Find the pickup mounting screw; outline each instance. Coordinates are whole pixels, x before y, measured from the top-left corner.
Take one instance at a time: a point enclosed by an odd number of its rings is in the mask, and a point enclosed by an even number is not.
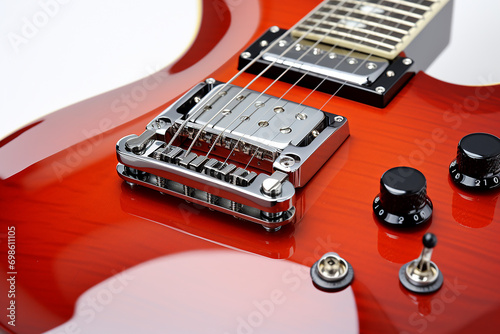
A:
[[[270,29],[270,30],[272,33],[276,33],[280,30],[278,26],[272,26]]]
[[[413,63],[412,59],[408,58],[404,58],[406,59],[402,59],[404,60],[402,61],[404,65],[408,65],[407,66],[412,64]]]
[[[335,116],[334,119],[336,122],[341,122],[345,119],[341,116]]]
[[[395,72],[391,70],[390,70],[386,72],[387,77],[393,77],[395,76]]]
[[[347,64],[354,65],[358,63],[357,59],[353,58],[350,58],[346,61],[349,63]]]
[[[251,57],[251,53],[246,51],[242,53],[241,56],[242,58],[246,59]]]
[[[375,91],[380,94],[384,93],[385,92],[385,88],[383,86],[380,86],[376,87]]]
[[[264,47],[268,46],[268,44],[267,40],[261,40],[260,42],[260,46],[263,47]]]

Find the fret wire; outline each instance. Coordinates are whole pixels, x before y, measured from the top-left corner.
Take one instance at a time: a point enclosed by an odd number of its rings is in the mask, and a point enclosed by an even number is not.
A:
[[[384,0],[378,5],[393,8],[395,4],[399,7],[395,10],[397,11],[401,11],[399,12],[404,15],[407,13],[411,13],[413,17],[418,15],[422,16],[429,10],[427,9],[423,9],[416,6],[413,6],[411,2],[406,2],[402,0]],[[366,5],[370,6],[370,4],[374,3],[375,0],[363,0],[368,4]]]
[[[384,1],[395,3],[404,3],[406,7],[407,6],[410,7],[414,7],[422,10],[427,11],[430,9],[430,6],[423,5],[414,3],[409,1],[401,0],[386,0]]]
[[[365,20],[360,19],[352,16],[350,16],[348,20],[358,22],[365,25],[379,27],[379,28],[392,31],[402,35],[406,35],[408,34],[408,30],[399,29],[385,24],[377,24],[371,21]],[[341,20],[344,19],[344,16],[336,14],[331,14],[330,16],[337,19]],[[307,21],[312,20],[313,20],[313,18],[312,18]]]
[[[366,37],[367,39],[361,40],[357,37],[363,31],[355,31],[351,39],[346,42],[342,42],[344,48],[354,48],[367,53],[373,52],[372,50],[374,45],[378,45],[377,55],[391,59],[397,55],[413,38],[410,34],[415,34],[426,25],[427,21],[442,7],[446,4],[448,0],[431,3],[429,0],[424,0],[418,4],[431,4],[429,11],[418,20],[410,16],[411,12],[419,11],[418,6],[414,6],[410,8],[410,12],[406,16],[398,14],[393,14],[401,8],[396,8],[390,12],[376,14],[376,11],[367,11],[370,13],[365,21],[373,21],[375,16],[382,20],[386,25],[393,26],[392,22],[397,21],[397,27],[403,27],[407,32],[406,36],[400,36],[394,33],[394,30],[382,31],[379,29],[372,29],[374,34]],[[384,45],[380,45],[380,34],[385,34],[394,37],[400,38],[400,42],[394,50],[383,49]],[[374,5],[374,0],[366,0],[357,2],[353,0],[346,0],[348,4],[344,7],[349,8],[354,3],[358,3],[375,8],[381,4],[386,4],[388,0],[382,0],[378,3]],[[410,0],[390,0],[394,2],[396,7],[401,7],[409,3],[414,3]],[[322,13],[326,9],[331,8],[332,4],[337,4],[338,0],[331,0],[318,10]],[[328,40],[329,44],[337,43],[336,39],[339,35],[333,34]],[[307,26],[307,23],[314,22],[314,15],[301,26]],[[364,27],[355,26],[359,29],[368,29],[372,24],[368,23]],[[394,38],[389,38],[382,44],[391,44]],[[342,9],[335,11],[334,15],[343,15]],[[317,34],[323,34],[322,29],[316,29]],[[301,36],[300,30],[292,35]],[[357,13],[351,16],[355,17],[365,13]],[[369,44],[368,39],[373,38],[373,44]],[[345,16],[348,22],[350,17]],[[343,35],[342,28],[339,34]]]
[[[377,26],[373,26],[373,29],[370,30],[354,26],[353,27],[343,24],[339,22],[337,25],[338,28],[340,28],[352,31],[364,33],[388,39],[394,41],[398,43],[401,41],[401,38],[395,36],[391,36],[386,34],[375,31],[376,27]],[[315,19],[311,19],[308,21],[316,21]],[[333,24],[331,23],[324,23],[327,24]]]
[[[384,43],[392,46],[395,46],[401,43],[401,38],[397,37],[386,38],[387,34],[383,33],[378,33],[374,31],[375,27],[371,28],[374,30],[360,29],[355,27],[347,26],[341,26],[340,23],[336,30],[331,32],[328,37],[329,39],[336,38],[335,35],[345,33],[346,31],[351,34],[354,39],[363,40],[371,39],[375,42],[380,42],[386,39]],[[322,35],[328,28],[328,26],[316,27],[313,32],[308,35],[308,40],[315,40],[317,37],[317,35]],[[295,34],[299,35],[303,34],[303,30],[308,29],[311,25],[303,25],[297,29]]]
[[[386,0],[389,1],[403,1],[422,6],[425,6],[429,8],[436,4],[437,3],[438,3],[442,0],[425,0],[421,1],[413,0]]]
[[[386,6],[369,2],[367,2],[366,1],[367,5],[375,7],[386,11],[395,13],[406,16],[413,17],[417,19],[421,19],[422,15],[395,8],[389,7],[391,6]],[[355,0],[345,0],[348,2],[353,3],[358,2]]]
[[[360,45],[360,39],[350,38],[352,37],[347,34],[342,34],[342,37],[337,37],[331,36],[329,40],[328,39],[329,44],[336,43],[337,40],[341,39],[344,45],[343,47],[350,49],[355,49],[355,45],[356,46]],[[370,39],[365,40],[367,41],[363,41],[363,45],[367,47],[374,48],[377,46],[379,47],[379,50],[384,50],[382,51],[390,52],[394,50],[395,46],[390,45],[383,43],[381,46],[381,44]],[[314,34],[309,34],[312,35],[317,36],[321,36],[321,34],[316,35]],[[350,46],[352,45],[353,47]]]
[[[349,19],[354,18],[363,18],[362,21],[365,21],[373,25],[374,24],[382,24],[387,26],[392,27],[392,29],[400,30],[406,32],[407,32],[412,29],[412,26],[408,24],[404,24],[401,22],[397,22],[381,17],[377,17],[373,15],[363,15],[360,13],[352,13],[349,17]],[[344,16],[345,15],[343,11],[337,11],[336,15]],[[394,28],[397,27],[399,28]]]
[[[366,43],[375,44],[387,49],[393,50],[398,43],[397,43],[393,45],[378,41],[368,37],[359,36],[346,33],[339,31],[334,31],[327,35],[327,37],[332,38],[338,38],[334,35],[339,35],[346,38],[348,40],[355,40],[359,44],[360,41]],[[316,31],[323,32],[327,29],[320,28],[316,28],[315,32]],[[313,33],[314,34],[310,34],[312,38],[314,36],[312,35],[317,35]],[[322,34],[318,36],[321,36],[325,34]]]
[[[354,10],[355,13],[363,15],[366,14],[375,18],[394,22],[397,24],[408,25],[406,26],[414,27],[416,24],[413,22],[403,20],[393,17],[372,12],[367,13],[360,10]],[[325,7],[332,6],[330,5],[325,5]]]

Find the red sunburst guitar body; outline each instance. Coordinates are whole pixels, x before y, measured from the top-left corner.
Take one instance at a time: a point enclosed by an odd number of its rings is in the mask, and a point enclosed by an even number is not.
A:
[[[0,280],[1,326],[9,333],[81,333],[139,331],[151,333],[259,333],[324,332],[403,333],[494,333],[500,326],[500,213],[499,190],[481,193],[459,189],[450,178],[448,167],[456,155],[458,141],[468,133],[483,132],[500,135],[500,86],[467,87],[448,84],[419,71],[385,108],[381,109],[336,97],[326,105],[325,111],[345,116],[349,120],[350,136],[306,185],[297,191],[296,200],[304,215],[301,220],[270,234],[259,226],[141,187],[130,189],[116,174],[115,142],[130,133],[140,134],[149,121],[191,87],[209,77],[227,83],[237,72],[238,55],[270,26],[289,28],[318,3],[264,1],[260,3],[206,0],[200,32],[192,47],[175,64],[148,78],[85,101],[53,113],[0,141],[1,178],[0,183],[1,255],[0,270],[7,279]],[[394,166],[410,166],[419,169],[427,178],[427,192],[435,207],[430,222],[413,229],[393,229],[378,222],[371,205],[379,190],[382,173]],[[420,256],[423,234],[433,232],[439,240],[432,257],[444,276],[443,288],[432,294],[413,294],[400,285],[398,273],[402,265]],[[352,284],[342,292],[328,293],[314,288],[308,270],[324,253],[331,251],[338,253],[352,265],[355,274]],[[331,96],[317,91],[305,103],[319,109]],[[299,103],[311,90],[297,86],[287,98]],[[149,83],[145,98],[128,103],[125,97]],[[291,85],[279,81],[267,93],[278,97]],[[262,77],[251,88],[261,92],[273,81]],[[233,83],[242,87],[255,76],[244,72]],[[85,299],[86,293],[94,287],[94,299]],[[15,237],[15,252],[7,252]]]

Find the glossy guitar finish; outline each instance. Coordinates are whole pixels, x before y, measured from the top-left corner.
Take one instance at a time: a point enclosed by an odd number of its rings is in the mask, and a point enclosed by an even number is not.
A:
[[[449,178],[448,168],[456,153],[456,146],[460,138],[471,132],[487,132],[500,135],[500,86],[466,87],[447,84],[419,72],[385,109],[378,109],[336,97],[325,110],[346,116],[350,123],[351,136],[297,195],[298,206],[305,214],[300,222],[273,234],[265,233],[260,227],[144,189],[129,189],[116,174],[115,142],[127,134],[142,132],[145,124],[184,91],[208,77],[227,82],[236,72],[238,53],[273,24],[287,29],[313,8],[316,2],[288,1],[286,8],[278,0],[259,3],[206,0],[200,34],[190,50],[175,64],[152,77],[56,112],[28,126],[0,142],[1,171],[0,194],[2,249],[1,272],[8,273],[5,241],[8,226],[16,226],[16,327],[9,326],[4,315],[1,322],[5,329],[18,333],[39,333],[58,326],[71,318],[77,298],[88,289],[117,273],[155,258],[186,254],[190,251],[209,251],[214,260],[226,261],[227,253],[245,252],[300,265],[307,269],[327,251],[337,252],[354,267],[355,277],[351,289],[356,301],[360,332],[477,333],[495,332],[500,325],[500,254],[497,249],[500,236],[499,191],[482,194],[459,190]],[[379,178],[388,168],[405,164],[418,169],[426,176],[429,196],[434,203],[434,213],[429,223],[416,229],[404,230],[392,229],[379,224],[370,206],[379,189]],[[398,273],[401,266],[420,255],[422,235],[427,232],[437,234],[439,241],[432,258],[444,274],[445,284],[436,294],[416,295],[405,290],[399,283]],[[304,280],[311,292],[306,313],[280,328],[290,333],[298,328],[293,322],[306,323],[317,316],[314,302],[324,298],[325,293],[316,292],[310,280]],[[187,272],[174,272],[171,277],[161,277],[165,285],[178,284],[177,289],[189,292]],[[188,310],[200,308],[187,297],[178,308],[178,316],[188,324],[195,316]],[[265,272],[259,285],[265,290],[285,289],[285,282],[274,280],[266,286]],[[318,109],[329,97],[323,93],[315,93],[306,103]],[[239,308],[239,300],[236,295],[220,295],[213,307],[222,306],[224,300]],[[310,91],[295,87],[288,99],[300,102]],[[2,310],[7,309],[7,280],[0,282]],[[268,93],[279,96],[290,85],[278,82]],[[251,87],[262,91],[272,80],[260,79]],[[234,84],[243,85],[254,77],[244,73]],[[210,313],[196,313],[197,322],[210,317]],[[235,320],[219,331],[229,331],[238,325]],[[204,272],[199,275],[215,278],[218,272]],[[332,304],[332,313],[345,306]],[[123,313],[123,321],[135,316]],[[258,263],[266,258],[254,257]],[[139,97],[126,100],[126,95]],[[259,330],[266,330],[265,322]]]

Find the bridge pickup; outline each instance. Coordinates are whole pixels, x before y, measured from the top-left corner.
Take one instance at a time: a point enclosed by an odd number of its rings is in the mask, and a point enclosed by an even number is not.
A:
[[[238,69],[242,69],[253,60],[256,61],[245,71],[255,74],[263,73],[265,77],[276,78],[282,74],[281,80],[286,82],[332,94],[366,104],[381,108],[385,107],[401,88],[414,74],[412,67],[413,62],[409,59],[399,56],[392,60],[387,59],[325,44],[319,44],[303,39],[299,41],[296,37],[285,35],[286,30],[278,29],[270,29],[239,56]],[[267,70],[268,65],[272,66]]]
[[[117,169],[119,176],[131,185],[140,185],[182,198],[260,225],[269,230],[274,230],[300,219],[296,207],[295,190],[307,183],[310,179],[349,135],[348,123],[344,117],[327,113],[314,108],[227,84],[215,83],[210,79],[210,84],[201,83],[151,121],[143,134],[124,137],[117,143],[116,150],[119,163]]]

